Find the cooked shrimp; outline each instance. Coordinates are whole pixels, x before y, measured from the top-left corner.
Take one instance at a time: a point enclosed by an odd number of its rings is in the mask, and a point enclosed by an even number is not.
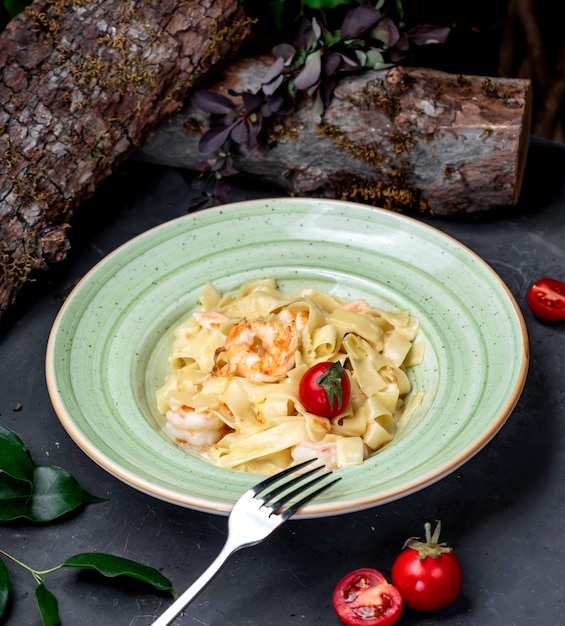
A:
[[[279,311],[277,315],[282,322],[288,325],[293,323],[296,325],[296,329],[300,331],[305,327],[309,317],[309,313],[308,310],[302,310],[296,311],[286,308],[284,308]]]
[[[349,311],[357,312],[361,312],[367,310],[372,307],[363,299],[360,299],[346,303],[342,308]]]
[[[228,322],[230,318],[225,315],[221,313],[215,312],[195,312],[193,316],[199,325],[204,328],[208,330],[216,330],[220,328],[224,323]]]
[[[197,411],[191,407],[184,405],[176,411],[170,410],[166,412],[167,423],[166,428],[178,443],[184,444],[197,451],[204,451],[219,441],[227,431],[227,427],[219,417],[211,413],[203,411]]]
[[[303,441],[294,446],[291,451],[291,456],[295,464],[308,460],[317,459],[325,465],[325,469],[330,470],[337,469],[338,463],[337,443],[335,441],[329,442],[319,442]]]
[[[296,352],[298,345],[298,338],[296,328],[294,324],[287,325],[281,322],[275,321],[267,322],[262,318],[258,318],[250,322],[244,319],[238,322],[229,332],[225,344],[225,355],[228,366],[228,374],[233,374],[247,378],[255,382],[275,382],[283,378],[294,365]]]

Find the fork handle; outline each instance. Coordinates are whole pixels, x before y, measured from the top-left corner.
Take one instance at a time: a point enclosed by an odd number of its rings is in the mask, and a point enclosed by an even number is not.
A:
[[[167,609],[153,622],[152,626],[168,626],[187,605],[200,593],[216,574],[227,560],[240,546],[235,546],[231,545],[228,538],[222,549],[214,560],[192,585],[191,585],[177,598],[171,606]]]

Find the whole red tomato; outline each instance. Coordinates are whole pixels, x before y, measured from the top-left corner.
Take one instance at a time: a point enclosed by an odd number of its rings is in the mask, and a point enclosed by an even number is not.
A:
[[[401,595],[397,589],[387,581],[385,577],[378,571],[370,568],[360,568],[349,573],[338,582],[333,593],[332,600],[334,608],[340,619],[345,626],[390,626],[397,621],[401,613],[403,604]]]
[[[429,612],[441,609],[452,603],[458,597],[462,583],[462,573],[460,565],[452,549],[443,543],[438,543],[441,526],[439,521],[432,536],[430,523],[425,523],[426,535],[426,542],[422,542],[414,538],[409,539],[405,544],[405,548],[398,556],[393,564],[391,572],[391,578],[393,585],[397,587],[403,598],[405,604],[414,610]]]
[[[547,321],[560,321],[565,319],[565,283],[556,279],[546,277],[537,280],[527,292],[526,300],[529,307],[536,316]]]
[[[308,369],[303,376],[299,384],[299,399],[309,413],[328,418],[333,417],[341,413],[349,401],[351,390],[351,385],[347,372],[339,361],[334,363],[330,362],[321,362]]]

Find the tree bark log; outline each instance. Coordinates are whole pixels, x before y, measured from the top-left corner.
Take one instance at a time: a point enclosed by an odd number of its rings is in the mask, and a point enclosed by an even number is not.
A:
[[[250,33],[249,23],[237,0],[42,0],[36,0],[25,12],[14,19],[0,35],[0,321],[25,282],[33,280],[39,271],[65,258],[69,248],[67,229],[74,210],[130,153],[143,144],[164,119],[179,108],[189,92],[216,63],[235,54]]]
[[[464,214],[516,204],[520,192],[529,136],[531,92],[529,80],[455,75],[435,70],[396,67],[392,69],[366,73],[341,80],[320,124],[315,124],[307,102],[290,116],[278,121],[270,131],[268,145],[252,152],[240,148],[234,157],[239,171],[271,182],[292,195],[312,195],[358,201],[401,211],[424,211],[439,215]],[[193,169],[206,157],[198,152],[198,142],[207,117],[189,105],[167,124],[163,125],[137,155],[141,159],[168,165]],[[236,58],[225,68],[225,72],[206,87],[227,95],[228,89],[257,91],[272,59],[267,57]]]

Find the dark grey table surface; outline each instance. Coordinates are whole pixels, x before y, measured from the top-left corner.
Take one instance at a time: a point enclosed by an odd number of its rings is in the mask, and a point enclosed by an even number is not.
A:
[[[468,219],[419,218],[456,238],[480,255],[503,278],[522,309],[530,338],[531,362],[525,389],[512,415],[490,444],[453,474],[409,497],[372,509],[331,518],[291,521],[261,545],[238,552],[177,623],[203,626],[254,626],[339,625],[331,604],[332,589],[341,576],[357,567],[374,567],[387,573],[406,536],[422,534],[424,521],[443,520],[444,538],[455,547],[463,568],[464,582],[460,597],[452,606],[429,616],[405,610],[399,625],[557,626],[565,623],[565,322],[553,324],[537,321],[525,305],[525,293],[534,280],[545,275],[565,279],[565,146],[532,137],[519,207]],[[75,215],[71,257],[22,298],[0,336],[0,423],[18,433],[28,445],[35,462],[63,466],[90,492],[110,499],[107,503],[90,505],[62,521],[38,526],[19,522],[0,526],[0,548],[38,569],[53,567],[74,553],[100,551],[130,558],[161,570],[180,592],[200,573],[220,549],[226,534],[226,518],[186,509],[152,498],[122,483],[88,459],[64,431],[50,403],[44,375],[45,345],[56,314],[73,285],[101,258],[128,239],[164,221],[186,213],[194,193],[184,172],[128,160]],[[46,576],[46,584],[58,599],[63,626],[147,626],[170,604],[170,597],[127,579],[105,579],[90,573],[67,569]],[[4,624],[22,626],[42,624],[35,602],[33,577],[22,569],[7,562],[12,584],[12,597]],[[272,189],[250,189],[241,186],[234,189],[234,200],[280,195]]]

